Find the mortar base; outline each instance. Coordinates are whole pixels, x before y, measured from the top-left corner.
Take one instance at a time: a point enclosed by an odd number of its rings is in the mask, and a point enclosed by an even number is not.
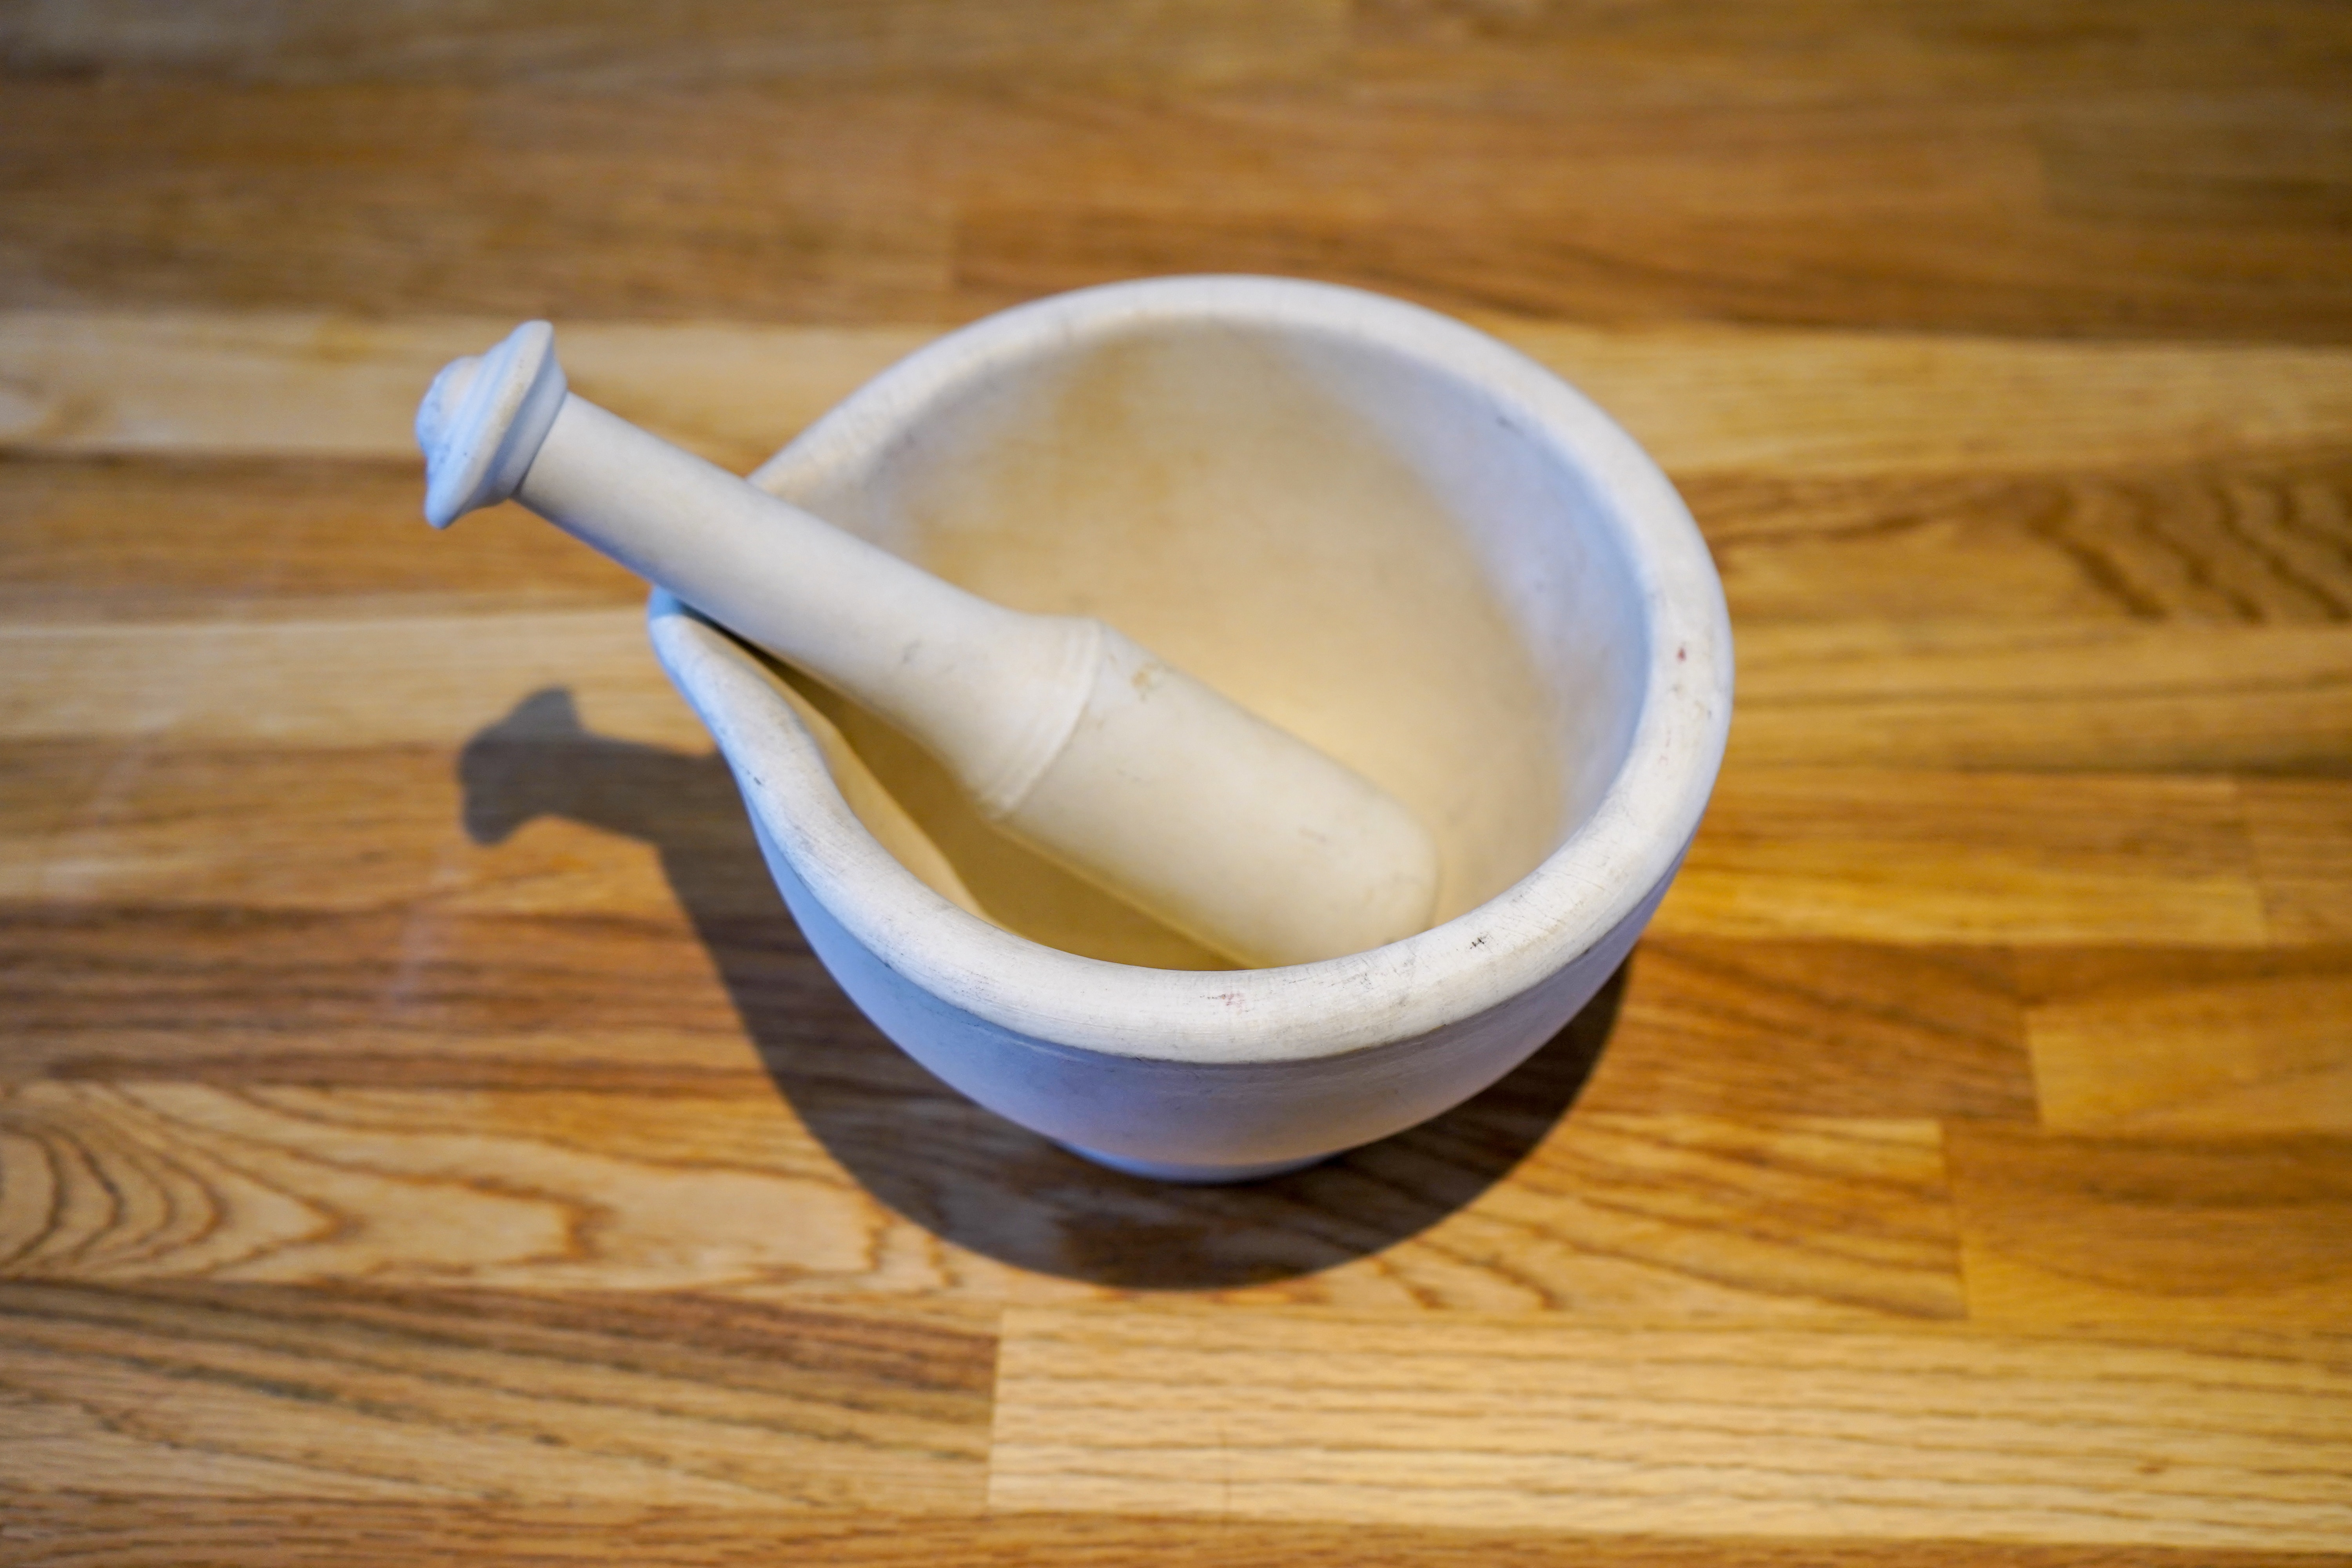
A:
[[[1230,1165],[1200,1165],[1139,1161],[1065,1143],[1064,1147],[1083,1158],[1119,1173],[1143,1178],[1181,1184],[1219,1184],[1254,1182],[1303,1170],[1333,1156],[1325,1153],[1298,1159]]]

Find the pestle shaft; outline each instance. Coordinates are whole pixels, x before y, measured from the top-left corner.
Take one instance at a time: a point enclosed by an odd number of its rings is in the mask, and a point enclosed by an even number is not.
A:
[[[1092,688],[1098,628],[1090,621],[1023,615],[971,595],[766,492],[569,392],[515,496],[524,505],[743,637],[854,699],[927,744],[992,818],[1015,808],[1067,738]]]

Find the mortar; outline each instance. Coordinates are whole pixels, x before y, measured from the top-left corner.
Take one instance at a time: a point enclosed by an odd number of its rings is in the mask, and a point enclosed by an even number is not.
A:
[[[912,745],[656,593],[649,612],[655,650],[734,770],[776,882],[818,957],[877,1027],[940,1078],[995,1111],[1108,1166],[1171,1181],[1242,1181],[1292,1169],[1415,1124],[1491,1084],[1557,1033],[1625,958],[1681,861],[1717,773],[1730,715],[1731,644],[1720,584],[1689,513],[1654,464],[1600,410],[1538,364],[1433,312],[1347,289],[1262,278],[1190,278],[1112,285],[1022,306],[947,336],[873,380],[752,475],[753,482],[962,585],[1021,610],[1098,616],[1369,777],[1420,814],[1444,854],[1437,925],[1398,943],[1307,965],[1237,971],[991,832]]]

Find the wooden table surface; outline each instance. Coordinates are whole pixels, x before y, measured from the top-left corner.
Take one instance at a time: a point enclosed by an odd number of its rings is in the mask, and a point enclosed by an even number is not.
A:
[[[11,1563],[853,1562],[2238,1563],[2352,1552],[2352,11],[2329,0],[1057,0],[343,6],[94,0],[0,8],[0,1558]],[[1172,1190],[1097,1171],[961,1100],[904,1060],[836,992],[762,877],[725,772],[644,650],[637,585],[517,513],[427,535],[408,414],[436,364],[543,313],[585,393],[740,468],[908,347],[1004,303],[1113,278],[1215,269],[1360,283],[1469,317],[1559,367],[1647,442],[1684,489],[1722,565],[1740,642],[1740,709],[1716,804],[1687,868],[1621,981],[1527,1068],[1452,1115],[1303,1174],[1241,1190]]]

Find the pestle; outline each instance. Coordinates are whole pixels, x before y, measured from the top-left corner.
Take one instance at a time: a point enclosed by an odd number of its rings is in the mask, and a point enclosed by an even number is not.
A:
[[[1092,619],[1016,613],[940,580],[569,393],[546,321],[529,321],[483,356],[457,359],[438,374],[417,411],[416,434],[427,460],[426,521],[441,529],[467,511],[512,498],[742,637],[875,711],[933,752],[994,824],[1064,867],[1228,957],[1256,966],[1306,963],[1369,949],[1422,931],[1432,915],[1439,871],[1434,841],[1404,807],[1364,778]]]

